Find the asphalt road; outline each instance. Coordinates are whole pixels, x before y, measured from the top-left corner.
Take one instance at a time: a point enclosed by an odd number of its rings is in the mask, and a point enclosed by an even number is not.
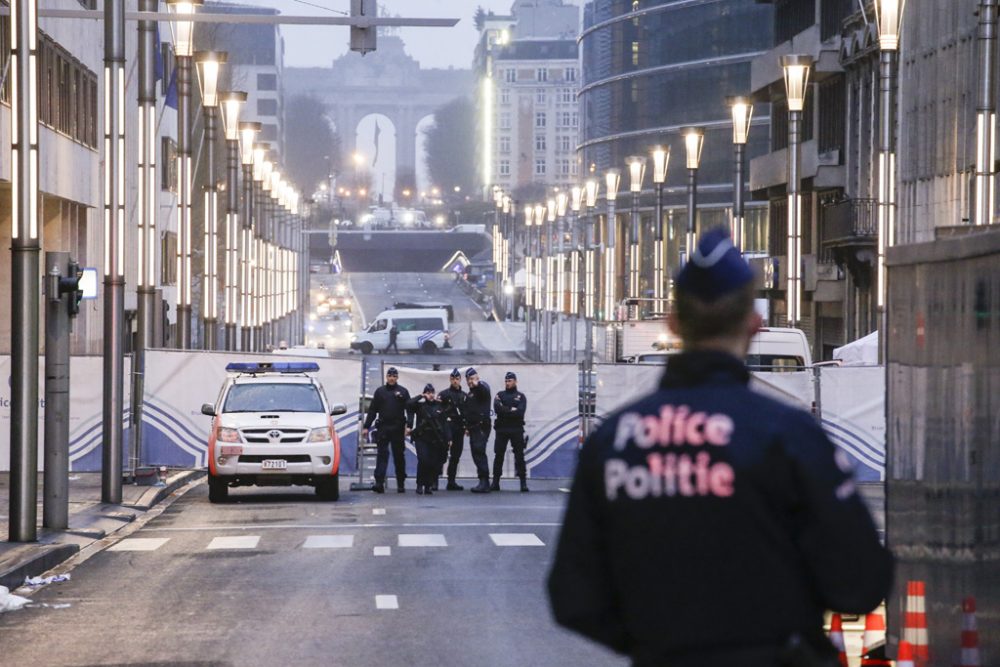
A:
[[[538,482],[530,495],[510,491],[478,497],[466,491],[421,496],[346,492],[346,479],[341,502],[320,503],[309,489],[239,489],[231,492],[236,501],[225,505],[209,505],[205,484],[198,485],[137,531],[73,569],[72,580],[35,591],[31,608],[0,615],[0,654],[3,665],[99,665],[120,664],[223,665],[343,665],[423,666],[624,665],[623,661],[553,625],[543,587],[566,497],[557,484]],[[500,546],[509,542],[531,546]]]
[[[385,273],[356,273],[349,276],[351,287],[365,318],[369,321],[375,318],[378,313],[398,302],[431,301],[439,301],[453,304],[455,322],[480,322],[485,320],[481,308],[461,290],[456,283],[454,276],[442,273]]]

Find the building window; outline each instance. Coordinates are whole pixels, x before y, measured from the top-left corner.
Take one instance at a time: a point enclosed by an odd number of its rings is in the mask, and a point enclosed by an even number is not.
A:
[[[547,148],[546,136],[544,134],[540,134],[535,136],[535,151],[545,151]]]
[[[499,153],[504,154],[509,154],[511,150],[511,138],[508,136],[501,136],[499,139]]]
[[[564,73],[564,77],[566,81],[575,82],[577,79],[577,72],[576,68],[566,68]]]
[[[537,158],[535,161],[535,176],[544,176],[546,173],[546,160],[543,158]]]
[[[574,94],[573,89],[568,88],[564,88],[561,92],[561,102],[564,104],[572,104],[574,101]]]
[[[91,148],[97,148],[97,75],[90,70],[45,34],[41,34],[39,41],[38,83],[39,97],[39,122],[72,139]],[[5,88],[4,99],[9,101],[9,90]],[[4,86],[10,82],[7,78]]]
[[[579,125],[579,113],[574,111],[571,115],[571,127],[578,127]]]
[[[557,125],[560,127],[571,127],[571,112],[565,111],[561,112],[557,115],[558,120]]]
[[[258,99],[257,104],[257,116],[277,116],[278,112],[278,103],[276,99]]]
[[[274,124],[263,124],[259,136],[262,141],[275,142],[278,140],[278,127]]]
[[[499,116],[499,125],[500,129],[506,130],[511,128],[511,116],[510,112],[501,112]]]
[[[558,150],[563,153],[568,153],[573,150],[572,145],[572,140],[570,136],[566,135],[561,135],[558,140]]]
[[[536,90],[536,96],[535,98],[536,104],[540,104],[544,105],[546,102],[546,90],[541,88]]]
[[[176,285],[177,279],[177,234],[174,232],[166,232],[162,234],[162,239],[160,257],[160,285]]]
[[[506,83],[515,83],[517,80],[517,74],[515,69],[506,69],[504,72],[505,78]]]
[[[535,117],[535,128],[542,128],[546,127],[547,123],[546,112],[536,112]]]
[[[569,176],[571,172],[570,171],[570,160],[566,159],[558,159],[559,171],[560,176]]]
[[[631,45],[632,65],[637,67],[639,64],[639,59],[640,49],[638,41],[633,41]]]
[[[257,78],[257,89],[263,91],[276,91],[278,88],[276,74],[270,73],[258,73]]]
[[[160,158],[161,188],[164,191],[174,193],[178,191],[177,185],[178,181],[177,160],[177,145],[174,139],[167,137],[162,137]]]
[[[538,68],[536,74],[536,80],[539,82],[548,82],[548,70],[545,68]]]
[[[510,166],[510,161],[505,159],[499,161],[499,175],[504,176],[510,176],[511,171]]]
[[[510,104],[510,88],[502,88],[500,94],[500,100],[501,104]]]

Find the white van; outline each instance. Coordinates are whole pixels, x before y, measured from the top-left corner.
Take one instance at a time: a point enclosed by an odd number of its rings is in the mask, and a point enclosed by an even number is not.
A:
[[[803,331],[793,328],[769,328],[761,328],[751,341],[747,357],[747,365],[754,371],[768,371],[783,372],[802,370],[813,365],[808,341]]]
[[[383,311],[361,332],[353,336],[350,344],[351,350],[358,350],[365,354],[383,350],[388,347],[390,331],[394,325],[398,331],[397,346],[400,351],[420,351],[429,355],[448,345],[448,314],[445,308],[421,308],[419,309],[397,309]]]

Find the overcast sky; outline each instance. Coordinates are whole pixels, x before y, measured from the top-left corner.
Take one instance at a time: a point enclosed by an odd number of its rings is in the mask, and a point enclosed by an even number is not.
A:
[[[403,29],[401,35],[407,46],[407,51],[425,67],[470,67],[477,37],[473,19],[476,8],[481,6],[496,13],[508,12],[514,0],[379,0],[389,13],[407,18],[459,18],[461,22],[454,28]],[[347,51],[348,29],[344,27],[309,27],[281,26],[286,45],[285,66],[329,66],[333,59]],[[271,7],[290,15],[323,15],[334,9],[337,13],[347,13],[350,5],[349,0],[239,0],[239,3]]]

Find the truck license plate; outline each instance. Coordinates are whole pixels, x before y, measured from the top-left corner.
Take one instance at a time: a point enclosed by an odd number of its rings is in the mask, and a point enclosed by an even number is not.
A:
[[[274,459],[270,460],[262,460],[262,470],[283,470],[287,469],[287,461],[279,459]]]

